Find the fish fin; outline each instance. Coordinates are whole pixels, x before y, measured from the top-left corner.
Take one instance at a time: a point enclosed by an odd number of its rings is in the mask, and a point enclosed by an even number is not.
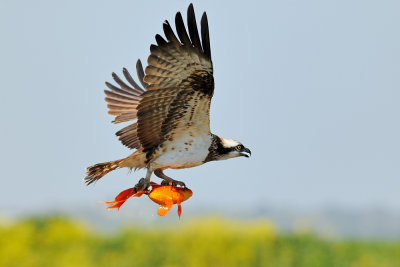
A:
[[[100,203],[108,205],[110,205],[106,208],[108,209],[112,209],[117,208],[119,210],[122,205],[125,201],[113,201],[107,202],[109,201],[104,201]]]
[[[135,192],[134,188],[130,188],[128,189],[127,189],[118,194],[114,200],[115,201],[103,201],[102,204],[110,205],[106,208],[108,209],[112,209],[116,208],[119,210],[120,208],[125,202],[128,198],[133,197],[139,197],[144,193],[142,192],[135,193]]]
[[[160,205],[160,206],[157,211],[157,214],[160,216],[165,216],[172,207],[173,203],[171,199],[167,200],[166,201],[164,204],[165,205]]]
[[[157,214],[160,216],[165,216],[168,212],[170,209],[167,207],[162,205],[160,206],[159,207],[157,211]]]
[[[116,196],[114,201],[121,201],[125,200],[125,201],[130,197],[135,194],[134,188],[130,188],[128,189],[127,189],[121,192]]]
[[[182,211],[181,204],[180,203],[176,204],[178,205],[178,213],[179,221],[181,216]]]

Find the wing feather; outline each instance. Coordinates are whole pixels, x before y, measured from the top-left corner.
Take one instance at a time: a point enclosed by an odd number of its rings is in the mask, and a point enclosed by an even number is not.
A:
[[[106,90],[104,90],[105,93],[107,97],[117,100],[123,101],[130,102],[134,103],[139,102],[139,99],[134,97],[134,96],[127,94],[120,90],[119,91],[115,90],[110,91]]]
[[[129,93],[134,96],[140,95],[142,92],[143,91],[132,88],[123,82],[119,77],[119,76],[114,73],[112,73],[112,76],[115,81],[120,87],[122,90],[128,93]]]
[[[144,91],[134,80],[126,68],[123,68],[123,73],[127,81],[137,90],[134,91],[138,94],[140,94],[144,92]],[[139,77],[140,80],[144,79],[143,78],[143,77],[141,78]]]
[[[107,82],[105,83],[108,88],[112,90],[110,91],[116,94],[120,94],[119,95],[127,97],[131,99],[139,99],[136,97],[137,95],[125,90],[126,89],[120,88],[119,88]]]
[[[180,70],[179,66],[177,65],[172,64],[168,61],[156,56],[152,54],[153,55],[150,55],[148,59],[148,63],[152,65],[149,66],[159,67],[157,68],[167,69],[171,71],[175,71],[176,72]]]
[[[112,77],[117,85],[106,82],[107,90],[105,90],[108,113],[114,116],[113,123],[133,121],[133,123],[123,128],[116,133],[121,143],[130,148],[142,148],[146,151],[153,149],[184,126],[182,119],[187,123],[184,128],[194,127],[204,134],[209,134],[209,105],[213,94],[214,86],[208,23],[206,13],[203,14],[200,23],[201,27],[199,36],[193,5],[189,4],[187,15],[187,29],[180,12],[175,15],[176,34],[167,20],[163,25],[165,38],[157,34],[155,38],[157,45],[151,45],[148,60],[148,65],[144,71],[142,64],[138,59],[136,66],[137,75],[139,83],[134,80],[128,70],[124,68],[123,72],[126,82],[113,72]],[[202,108],[201,112],[194,112],[199,104]],[[191,112],[192,116],[186,116]]]
[[[126,68],[123,68],[123,74],[129,84],[126,84],[119,76],[112,72],[112,77],[119,87],[107,82],[106,85],[109,89],[104,91],[106,96],[105,100],[107,104],[108,113],[114,117],[113,123],[119,123],[137,120],[137,108],[142,98],[145,90],[135,82],[131,75]],[[119,131],[116,134],[121,142],[123,144],[131,149],[135,148],[137,149],[141,147],[139,139],[137,135],[137,124],[136,122],[123,128]],[[140,60],[138,60],[136,66],[139,81],[145,88],[148,84],[143,81],[144,73]]]
[[[164,21],[166,22],[163,24],[164,33],[168,41],[172,44],[177,45],[175,46],[180,46],[181,44],[180,42],[175,35],[168,21]]]
[[[204,12],[201,19],[201,26],[202,44],[204,53],[210,60],[211,58],[211,52],[209,35],[208,22],[207,16],[205,12]]]
[[[157,45],[151,45],[144,80],[148,85],[142,99],[139,104],[137,113],[138,119],[137,134],[144,151],[152,149],[161,143],[180,129],[194,127],[203,134],[209,134],[209,103],[213,94],[214,86],[207,17],[204,12],[201,21],[201,41],[198,30],[192,3],[188,9],[188,15],[187,19],[188,31],[186,29],[181,15],[178,11],[175,17],[176,30],[177,36],[173,31],[170,24],[166,21],[163,25],[164,32],[166,39],[156,34]],[[196,109],[199,102],[208,107],[203,113],[196,113],[198,117],[188,116],[189,124],[185,125],[182,120],[188,112]]]
[[[138,60],[136,65],[137,75],[139,79],[139,81],[143,87],[143,88],[147,88],[148,84],[145,82],[144,81],[144,77],[145,75],[142,64],[140,60]],[[141,90],[144,92],[144,91],[142,88]]]
[[[192,42],[193,45],[201,50],[201,45],[197,27],[195,16],[194,9],[192,4],[190,4],[188,10],[188,15],[187,20],[190,38]]]
[[[138,140],[137,133],[137,123],[134,123],[122,129],[115,134],[120,137],[119,138],[119,139],[125,146],[135,148],[140,148],[140,144]]]
[[[191,42],[187,33],[185,27],[182,16],[180,12],[179,12],[176,14],[175,21],[177,33],[182,43],[186,46],[190,46],[191,44]]]

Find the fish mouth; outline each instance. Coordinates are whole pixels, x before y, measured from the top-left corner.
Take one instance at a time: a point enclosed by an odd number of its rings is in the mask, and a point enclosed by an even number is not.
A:
[[[250,149],[246,148],[244,148],[244,149],[241,153],[240,151],[240,156],[245,156],[243,157],[249,158],[251,156],[251,152]]]

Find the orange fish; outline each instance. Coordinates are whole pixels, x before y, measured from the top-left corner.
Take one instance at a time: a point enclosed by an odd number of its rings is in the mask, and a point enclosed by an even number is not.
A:
[[[139,197],[143,194],[147,194],[152,201],[160,205],[157,212],[158,216],[165,216],[175,203],[178,205],[178,213],[179,219],[182,211],[181,204],[182,202],[188,200],[192,195],[192,191],[188,188],[176,187],[169,185],[159,185],[151,181],[152,190],[150,192],[149,190],[136,192],[135,188],[130,188],[121,192],[114,200],[109,202],[107,200],[101,203],[109,205],[106,209],[120,208],[128,198],[133,197]]]

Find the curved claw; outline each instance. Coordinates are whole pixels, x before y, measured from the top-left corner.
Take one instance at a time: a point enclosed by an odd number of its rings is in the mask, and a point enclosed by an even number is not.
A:
[[[150,192],[152,189],[152,187],[150,182],[144,178],[141,178],[137,184],[135,185],[134,190],[137,192],[145,192],[143,191]]]
[[[186,186],[184,182],[171,179],[172,180],[163,180],[161,183],[161,185],[170,185],[174,187],[180,186],[181,187],[186,188]]]

